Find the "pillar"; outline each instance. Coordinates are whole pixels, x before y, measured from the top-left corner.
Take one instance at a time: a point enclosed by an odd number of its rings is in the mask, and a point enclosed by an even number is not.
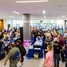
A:
[[[29,43],[30,39],[30,14],[23,14],[23,39],[24,41],[28,41]]]
[[[64,31],[66,31],[66,24],[67,20],[65,20],[64,23]]]

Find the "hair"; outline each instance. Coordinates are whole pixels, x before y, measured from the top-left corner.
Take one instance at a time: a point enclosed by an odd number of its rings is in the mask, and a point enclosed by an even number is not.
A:
[[[10,45],[10,46],[15,47],[16,46],[14,42],[13,41]]]
[[[52,46],[50,45],[46,46],[51,50],[52,50]]]
[[[17,40],[16,42],[20,44],[21,44],[21,40]]]
[[[53,42],[56,44],[58,44],[58,41]]]

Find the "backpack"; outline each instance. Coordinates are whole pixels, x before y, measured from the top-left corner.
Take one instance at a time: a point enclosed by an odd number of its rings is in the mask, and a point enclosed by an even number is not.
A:
[[[25,56],[26,54],[26,48],[25,50],[24,46],[20,45],[19,49],[21,53],[22,56]]]
[[[19,52],[17,51],[14,53],[13,60],[18,60],[19,56]]]

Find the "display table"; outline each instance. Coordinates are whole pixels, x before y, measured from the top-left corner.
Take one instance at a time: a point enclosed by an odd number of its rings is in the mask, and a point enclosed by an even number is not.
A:
[[[34,53],[37,52],[39,53],[39,58],[42,58],[43,56],[42,48],[34,48],[32,45],[32,48],[30,47],[27,54],[27,58],[30,59],[33,57],[34,57]]]
[[[27,54],[27,58],[30,59],[33,57],[34,51],[33,46],[30,46]]]

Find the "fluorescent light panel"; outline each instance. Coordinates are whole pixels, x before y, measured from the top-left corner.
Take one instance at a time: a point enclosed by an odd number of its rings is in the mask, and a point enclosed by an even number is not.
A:
[[[27,1],[16,1],[16,3],[31,3],[42,2],[48,2],[48,0],[36,0],[38,1],[34,0],[31,0]]]
[[[45,14],[45,11],[43,9],[43,14]]]
[[[19,12],[13,11],[13,13],[17,14],[21,14]]]

